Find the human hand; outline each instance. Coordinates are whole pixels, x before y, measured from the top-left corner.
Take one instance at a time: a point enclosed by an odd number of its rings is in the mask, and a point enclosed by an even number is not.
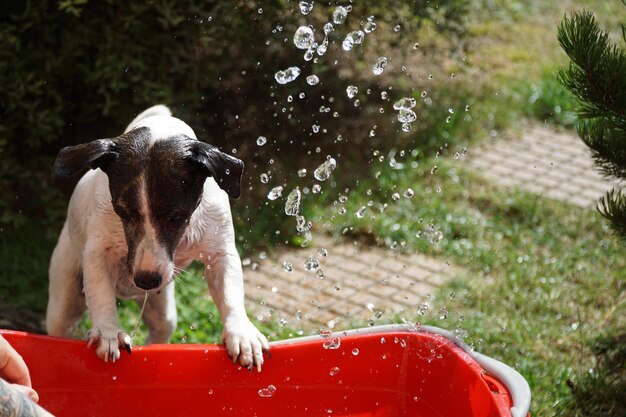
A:
[[[0,334],[0,377],[13,384],[14,388],[33,401],[38,402],[39,398],[36,392],[32,387],[29,371],[23,359],[7,341]]]

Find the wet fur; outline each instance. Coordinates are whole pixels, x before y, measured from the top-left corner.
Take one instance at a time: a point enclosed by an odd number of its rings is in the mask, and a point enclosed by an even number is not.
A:
[[[267,340],[249,321],[245,313],[241,263],[236,248],[228,195],[238,198],[243,162],[199,141],[190,127],[172,116],[166,106],[154,106],[138,116],[119,137],[99,140],[63,149],[56,160],[55,171],[60,176],[73,175],[87,167],[91,168],[79,181],[70,200],[67,219],[53,253],[49,270],[50,284],[46,325],[49,335],[68,337],[85,310],[89,311],[94,326],[88,336],[90,344],[96,345],[96,353],[106,361],[118,359],[120,346],[130,350],[131,340],[118,324],[116,310],[116,297],[143,300],[146,290],[149,295],[143,318],[149,330],[148,343],[165,343],[169,341],[177,322],[173,280],[174,272],[197,260],[207,265],[204,275],[224,323],[223,338],[230,356],[245,367],[263,364],[262,351],[268,349]]]

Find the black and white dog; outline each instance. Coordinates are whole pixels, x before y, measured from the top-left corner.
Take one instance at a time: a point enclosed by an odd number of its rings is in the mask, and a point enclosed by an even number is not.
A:
[[[88,345],[96,345],[96,354],[106,361],[120,359],[120,346],[131,351],[131,338],[118,325],[115,297],[136,299],[140,303],[149,292],[142,318],[149,329],[148,343],[168,343],[177,323],[173,281],[176,272],[196,259],[205,264],[204,275],[223,322],[223,338],[228,354],[242,366],[260,369],[269,346],[267,340],[246,317],[241,262],[235,247],[234,233],[228,197],[239,198],[243,162],[197,139],[191,127],[173,116],[167,107],[158,105],[146,110],[135,118],[121,136],[64,148],[59,153],[54,168],[56,176],[71,176],[91,167],[76,186],[70,201],[67,218],[52,256],[49,272],[50,281],[46,325],[49,335],[68,337],[87,308],[94,326],[88,333]]]

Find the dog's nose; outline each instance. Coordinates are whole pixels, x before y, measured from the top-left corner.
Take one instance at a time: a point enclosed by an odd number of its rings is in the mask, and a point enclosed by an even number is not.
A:
[[[140,271],[136,273],[134,278],[135,284],[138,287],[145,290],[149,290],[157,288],[161,284],[162,278],[160,274],[156,272]]]

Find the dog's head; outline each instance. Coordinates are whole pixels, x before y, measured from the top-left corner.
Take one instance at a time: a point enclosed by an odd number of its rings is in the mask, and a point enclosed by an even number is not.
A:
[[[232,198],[239,198],[243,161],[221,152],[210,145],[181,134],[153,141],[149,127],[138,127],[116,138],[98,140],[62,149],[55,162],[54,171],[56,176],[70,176],[82,172],[85,168],[100,169],[107,174],[113,209],[122,221],[128,250],[126,265],[137,287],[145,290],[158,289],[173,276],[173,262],[174,252],[189,222],[191,216],[202,199],[204,182],[208,176],[213,177],[219,186]]]

